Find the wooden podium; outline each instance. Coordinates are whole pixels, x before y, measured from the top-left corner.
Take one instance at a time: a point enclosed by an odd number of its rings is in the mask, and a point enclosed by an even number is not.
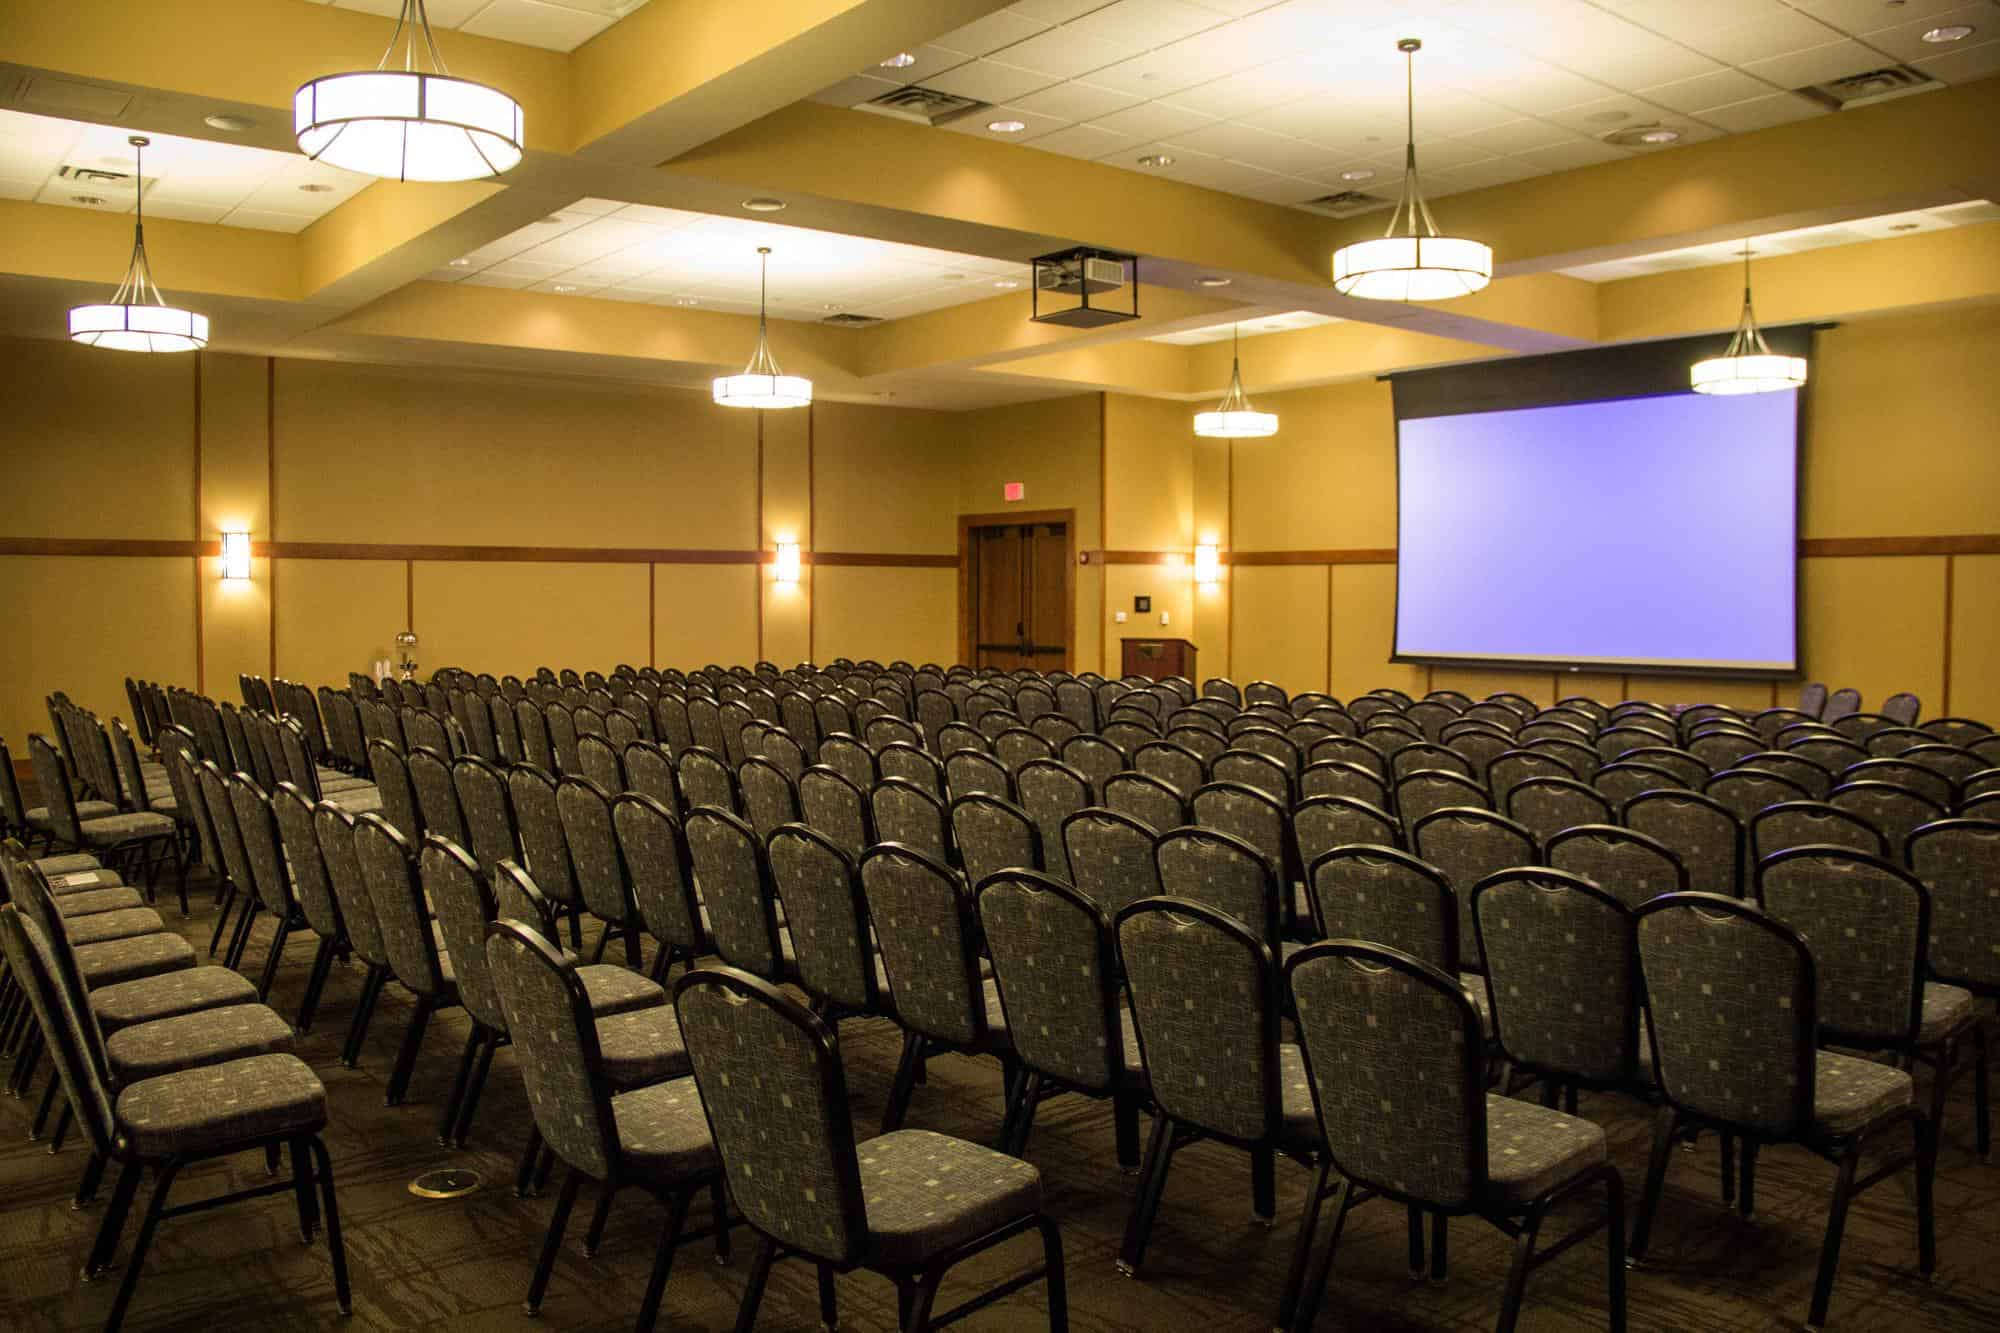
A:
[[[1121,675],[1141,676],[1156,680],[1179,676],[1191,681],[1196,679],[1196,646],[1185,639],[1171,638],[1124,638],[1122,642]]]

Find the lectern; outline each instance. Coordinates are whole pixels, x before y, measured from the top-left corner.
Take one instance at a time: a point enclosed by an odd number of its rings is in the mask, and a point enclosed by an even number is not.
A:
[[[1121,674],[1141,676],[1156,680],[1177,676],[1190,680],[1196,679],[1196,646],[1185,639],[1171,638],[1124,638],[1122,642]]]

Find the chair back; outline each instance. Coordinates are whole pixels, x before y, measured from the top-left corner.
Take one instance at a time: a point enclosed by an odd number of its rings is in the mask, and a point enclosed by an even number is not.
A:
[[[1892,783],[1863,780],[1843,783],[1832,790],[1828,797],[1828,803],[1867,822],[1881,833],[1891,851],[1900,851],[1915,828],[1946,817],[1947,809],[1918,792]]]
[[[435,833],[427,834],[419,856],[419,873],[423,891],[433,907],[465,1009],[472,1018],[487,1028],[505,1032],[507,1021],[486,957],[485,941],[488,925],[498,917],[497,905],[484,873],[468,851]]]
[[[1049,876],[1029,870],[1003,870],[977,882],[977,908],[1016,1053],[1029,1068],[1071,1086],[1102,1092],[1113,1088],[1123,1072],[1123,1042],[1114,938],[1109,918],[1077,890]]]
[[[117,1137],[112,1089],[103,1071],[108,1061],[102,1058],[101,1042],[94,1053],[88,1044],[94,1034],[62,985],[56,971],[56,953],[63,945],[50,940],[38,921],[25,914],[16,903],[0,904],[0,948],[18,985],[27,995],[69,1105],[96,1154],[109,1158]]]
[[[1635,796],[1622,809],[1623,826],[1650,836],[1674,851],[1687,870],[1691,892],[1736,896],[1742,892],[1743,829],[1732,811],[1715,798],[1693,791],[1656,790]]]
[[[1136,771],[1126,771],[1115,775],[1105,782],[1104,800],[1106,807],[1127,815],[1157,831],[1164,831],[1188,822],[1186,799],[1180,790],[1158,779]]]
[[[612,796],[586,776],[565,776],[557,786],[556,801],[563,839],[569,850],[569,862],[582,905],[610,928],[626,928],[639,923],[631,886],[612,819]]]
[[[507,776],[495,763],[476,755],[463,755],[453,763],[450,775],[469,842],[465,845],[488,875],[500,861],[520,858],[519,835]]]
[[[1189,826],[1160,835],[1154,845],[1154,857],[1163,896],[1199,903],[1224,913],[1242,924],[1270,949],[1277,950],[1279,937],[1279,869],[1260,847],[1216,828]]]
[[[768,842],[768,859],[774,888],[786,907],[788,928],[794,943],[800,985],[815,998],[855,1013],[879,1013],[882,1003],[866,906],[855,861],[832,839],[816,829],[795,823],[775,831]]]
[[[1933,822],[1913,831],[1906,842],[1906,862],[1930,894],[1932,914],[1928,958],[1934,975],[1945,981],[1975,989],[1985,996],[2000,992],[2000,924],[2000,819],[1955,818]]]
[[[1630,909],[1665,893],[1687,891],[1690,886],[1687,870],[1672,848],[1646,834],[1615,825],[1581,825],[1554,835],[1545,846],[1544,857],[1549,867],[1587,879]]]
[[[875,928],[899,1023],[910,1031],[960,1048],[983,1044],[988,1028],[972,901],[958,876],[942,863],[914,849],[885,841],[871,850],[861,863],[860,874],[868,911]]]
[[[1660,897],[1635,911],[1642,981],[1648,1005],[1655,1074],[1666,1100],[1680,1110],[1771,1139],[1789,1138],[1809,1125],[1815,1103],[1818,1023],[1818,986],[1813,952],[1797,932],[1751,904],[1730,896],[1691,892]]]
[[[380,811],[383,817],[413,842],[422,836],[423,822],[417,794],[403,749],[385,738],[369,742],[369,769],[381,799]]]
[[[683,828],[696,881],[707,909],[717,951],[727,963],[775,979],[784,980],[784,957],[764,849],[754,830],[739,817],[711,807],[697,807],[687,815]]]
[[[543,893],[564,907],[577,907],[581,902],[560,812],[557,781],[551,774],[532,765],[524,764],[513,767],[507,774],[509,792],[526,866]]]
[[[918,785],[902,778],[884,777],[870,794],[870,811],[877,839],[884,843],[898,843],[939,861],[949,860],[949,828],[946,809],[942,800]]]
[[[612,821],[636,913],[646,932],[662,944],[693,958],[708,948],[694,886],[692,865],[680,824],[664,804],[642,793],[628,791],[612,801]]]
[[[1455,977],[1399,951],[1359,941],[1341,940],[1308,946],[1287,963],[1285,985],[1298,1022],[1308,1080],[1329,1156],[1342,1175],[1392,1197],[1450,1209],[1476,1205],[1487,1188],[1487,1140],[1483,1045],[1479,1014]]]
[[[438,949],[420,879],[415,849],[390,823],[371,812],[356,817],[353,835],[354,855],[374,909],[387,960],[397,979],[419,996],[442,998],[446,989]]]
[[[1301,864],[1307,866],[1337,847],[1359,844],[1396,847],[1402,842],[1402,828],[1391,814],[1367,801],[1339,795],[1318,795],[1305,798],[1292,814],[1292,828]]]
[[[1027,813],[1009,801],[993,795],[973,794],[954,799],[949,811],[953,842],[959,851],[968,883],[977,884],[996,871],[1021,869],[1040,870],[1042,857],[1039,833]]]
[[[735,778],[732,769],[719,753],[697,745],[680,753],[678,773],[680,788],[685,807],[689,810],[704,806],[732,814],[738,813],[739,809]]]
[[[1801,800],[1784,802],[1761,809],[1750,821],[1749,850],[1751,859],[1759,862],[1775,853],[1790,848],[1817,845],[1843,846],[1874,856],[1888,856],[1891,847],[1881,831],[1860,815],[1825,802]]]
[[[760,838],[767,839],[774,830],[787,824],[798,822],[800,815],[797,791],[793,778],[782,768],[764,757],[750,757],[739,766],[737,777],[738,787],[742,800],[742,813]]]
[[[1272,950],[1230,914],[1178,897],[1151,897],[1130,904],[1118,913],[1113,924],[1118,957],[1132,1002],[1131,1015],[1156,1104],[1172,1118],[1238,1143],[1270,1142],[1278,1130],[1282,1108],[1278,1053],[1280,1008]]]
[[[239,831],[228,779],[213,761],[204,760],[197,769],[197,783],[200,788],[216,846],[222,855],[222,870],[228,881],[243,893],[254,896],[258,895],[258,885]]]
[[[536,1126],[549,1148],[567,1164],[601,1181],[612,1175],[618,1155],[618,1138],[591,1006],[575,965],[547,938],[521,920],[499,920],[487,927],[484,954],[526,1088]]]
[[[1583,876],[1556,869],[1528,868],[1498,872],[1474,888],[1475,921],[1487,970],[1494,1038],[1516,1064],[1533,1073],[1604,1086],[1627,1086],[1637,1077],[1640,1000],[1635,936],[1630,911],[1623,901]]]
[[[848,1098],[836,1035],[824,1021],[765,981],[730,967],[687,972],[674,985],[674,1006],[733,1204],[752,1227],[790,1250],[841,1266],[858,1258],[866,1246],[867,1226]]]
[[[1459,975],[1462,935],[1459,899],[1447,878],[1439,870],[1391,846],[1358,844],[1335,848],[1311,862],[1308,880],[1310,900],[1319,938],[1363,940],[1403,952],[1452,976]]]
[[[578,739],[576,773],[591,780],[607,792],[617,793],[626,788],[626,777],[618,746],[606,735],[580,735]]]
[[[346,936],[356,956],[371,966],[387,964],[388,954],[371,895],[362,874],[355,847],[355,816],[324,802],[314,809],[313,820],[316,839]]]
[[[1759,863],[1756,873],[1757,900],[1768,914],[1796,930],[1810,943],[1822,986],[1818,1004],[1823,1040],[1872,1048],[1913,1041],[1921,1021],[1929,928],[1930,897],[1919,880],[1882,858],[1840,846],[1804,846],[1777,852]]]
[[[1577,780],[1557,777],[1531,778],[1515,785],[1506,797],[1506,813],[1533,834],[1538,841],[1545,841],[1563,829],[1584,824],[1606,824],[1615,822],[1616,812],[1607,799],[1585,783]]]
[[[623,756],[628,791],[644,794],[653,798],[677,816],[683,808],[676,767],[666,748],[659,742],[642,738],[626,744]]]
[[[1477,883],[1500,870],[1537,864],[1541,860],[1537,839],[1529,829],[1503,816],[1481,809],[1456,808],[1438,811],[1418,822],[1410,833],[1410,849],[1418,859],[1442,873],[1456,896],[1459,933],[1458,957],[1462,969],[1482,971],[1470,896]]]
[[[242,845],[251,880],[245,887],[252,889],[267,910],[280,920],[289,919],[295,912],[292,878],[280,840],[280,834],[271,798],[247,775],[237,774],[226,780],[237,834]]]
[[[1014,775],[1019,804],[1035,823],[1041,837],[1045,868],[1058,878],[1074,882],[1064,831],[1065,821],[1071,816],[1091,806],[1093,801],[1087,778],[1056,759],[1027,761]]]

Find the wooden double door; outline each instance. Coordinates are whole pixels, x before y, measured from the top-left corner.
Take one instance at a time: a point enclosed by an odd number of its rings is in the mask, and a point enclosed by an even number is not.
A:
[[[1065,521],[1011,521],[968,522],[966,547],[970,665],[981,668],[1051,670],[1063,668],[1068,661],[1072,620],[1070,572],[1072,523]]]

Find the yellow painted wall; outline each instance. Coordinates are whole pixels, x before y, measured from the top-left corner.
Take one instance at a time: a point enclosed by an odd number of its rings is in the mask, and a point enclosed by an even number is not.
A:
[[[275,593],[277,628],[277,673],[289,679],[344,687],[349,672],[370,672],[376,659],[395,659],[394,636],[406,627],[405,607],[407,567],[402,560],[325,560],[291,559],[279,562],[282,572]]]
[[[1950,709],[1961,716],[2000,720],[2000,652],[2000,555],[1955,558],[1953,571],[1952,670]]]
[[[827,661],[840,657],[861,660],[949,663],[956,657],[956,571],[949,568],[826,566],[814,570],[815,621],[814,660]]]
[[[1232,590],[1235,618],[1234,677],[1242,683],[1260,679],[1273,680],[1291,692],[1326,689],[1328,677],[1329,566],[1240,566],[1235,569]]]
[[[644,664],[648,656],[646,566],[622,564],[440,562],[417,561],[414,570],[414,623],[423,670],[449,664],[527,677],[539,666],[569,666],[607,671],[617,663]]]
[[[16,760],[27,758],[26,735],[51,729],[43,699],[56,688],[103,719],[118,715],[132,721],[122,682],[126,675],[175,681],[192,679],[195,667],[192,625],[195,590],[194,562],[187,558],[0,556],[0,645],[0,728]]]
[[[661,668],[695,669],[713,663],[727,665],[753,663],[758,657],[757,599],[761,585],[758,567],[740,564],[661,564],[653,567],[654,592],[653,662]]]

